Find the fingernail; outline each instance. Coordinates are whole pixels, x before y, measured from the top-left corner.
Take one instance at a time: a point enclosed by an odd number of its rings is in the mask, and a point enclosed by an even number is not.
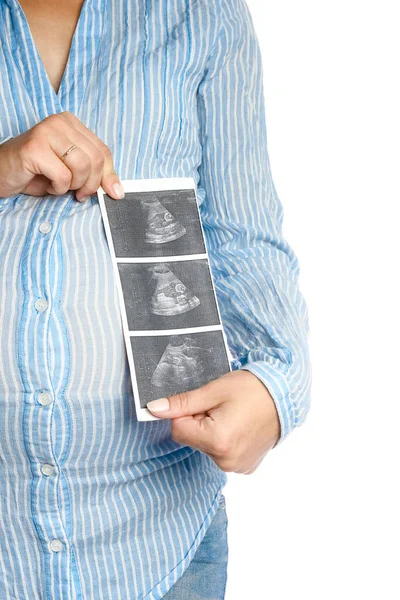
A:
[[[112,186],[113,194],[117,199],[121,199],[124,198],[125,194],[122,185],[118,183],[117,183]]]
[[[89,200],[90,198],[90,196],[85,196],[87,197],[83,197],[78,201],[81,202],[85,202]]]
[[[147,408],[152,411],[157,412],[164,412],[168,410],[169,410],[169,402],[168,398],[161,398],[148,402],[147,404]]]

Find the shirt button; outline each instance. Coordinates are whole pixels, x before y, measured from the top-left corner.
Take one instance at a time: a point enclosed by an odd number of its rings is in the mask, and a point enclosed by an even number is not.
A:
[[[35,303],[35,308],[40,312],[44,311],[47,308],[48,304],[46,300],[44,299],[38,299]]]
[[[48,464],[43,464],[41,468],[41,472],[45,475],[48,476],[52,474],[54,470],[54,468],[52,465]]]
[[[51,541],[50,546],[51,550],[55,552],[59,552],[62,548],[62,544],[60,540],[56,539]]]
[[[40,226],[39,227],[40,232],[44,234],[45,234],[49,233],[52,227],[52,225],[48,222],[42,222]]]
[[[38,395],[38,400],[41,405],[47,405],[51,403],[52,401],[51,395],[47,392],[40,392]]]

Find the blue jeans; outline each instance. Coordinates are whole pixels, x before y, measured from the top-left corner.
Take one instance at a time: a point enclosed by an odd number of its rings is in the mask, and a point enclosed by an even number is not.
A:
[[[188,567],[181,576],[163,598],[163,600],[224,600],[227,580],[228,547],[227,534],[227,518],[225,497],[221,495],[220,505]]]

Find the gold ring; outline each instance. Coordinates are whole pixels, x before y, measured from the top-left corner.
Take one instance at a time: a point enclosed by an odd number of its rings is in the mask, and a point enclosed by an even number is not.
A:
[[[65,159],[68,155],[71,152],[77,147],[76,145],[72,145],[61,157],[61,160],[64,161],[65,161]]]

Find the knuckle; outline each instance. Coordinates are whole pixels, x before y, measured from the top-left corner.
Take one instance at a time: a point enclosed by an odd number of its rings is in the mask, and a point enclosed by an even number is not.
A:
[[[83,186],[81,189],[82,194],[83,194],[86,196],[92,196],[92,195],[96,194],[98,188],[94,188],[94,186]]]
[[[32,135],[36,135],[47,138],[51,132],[54,133],[65,127],[63,121],[60,117],[61,113],[57,113],[48,116],[34,126],[31,130]]]
[[[219,468],[225,472],[235,472],[235,464],[233,461],[227,460],[218,460],[218,464]]]
[[[53,186],[56,189],[60,191],[60,193],[64,193],[68,191],[70,187],[70,182],[71,184],[70,178],[67,176],[61,176],[57,178],[58,179],[54,182]]]
[[[60,116],[59,112],[54,114],[49,115],[43,119],[40,123],[38,123],[37,127],[39,127],[47,124],[56,122],[60,120]]]
[[[95,195],[97,191],[97,189],[93,189],[93,187],[82,186],[80,189],[80,193],[85,197],[89,197]]]
[[[40,152],[42,144],[40,139],[38,136],[32,135],[26,140],[21,149],[21,152],[26,156],[34,154],[35,155]]]
[[[59,185],[68,185],[71,183],[72,179],[72,173],[67,169],[63,167],[58,170],[58,171],[54,181]]]
[[[65,119],[69,120],[70,119],[75,117],[75,115],[70,111],[63,111],[60,113],[58,113],[58,115]]]
[[[60,175],[58,179],[61,183],[66,185],[70,183],[72,178],[71,173],[70,174],[67,170],[66,172],[63,171]]]
[[[176,407],[179,411],[183,411],[183,412],[187,410],[189,406],[189,397],[187,392],[182,392],[175,395],[175,401]]]
[[[68,186],[61,186],[63,187],[59,187],[55,188],[56,194],[57,195],[62,195],[67,193],[69,189]]]
[[[37,124],[34,128],[35,129],[40,132],[60,129],[60,126],[64,121],[60,118],[62,113],[56,113],[51,115],[50,115]]]
[[[224,457],[226,458],[231,457],[234,447],[233,440],[227,437],[225,437],[218,439],[218,440],[214,445],[214,453],[219,456]]]
[[[99,144],[99,149],[101,152],[104,158],[108,158],[111,157],[111,151],[110,149],[104,142],[100,141]]]

